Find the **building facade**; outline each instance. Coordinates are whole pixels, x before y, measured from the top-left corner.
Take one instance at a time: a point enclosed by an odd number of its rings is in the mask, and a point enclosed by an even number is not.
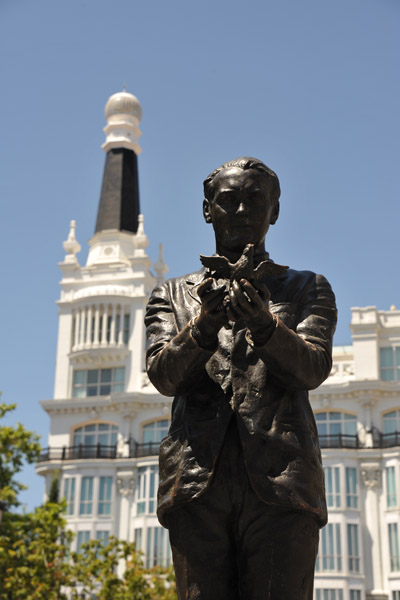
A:
[[[311,393],[311,400],[319,432],[325,476],[329,521],[327,526],[322,530],[316,567],[315,600],[400,600],[399,512],[400,490],[400,311],[393,306],[389,311],[378,311],[375,307],[353,308],[351,322],[352,346],[334,347],[332,371],[327,381],[319,388]]]
[[[146,566],[167,566],[171,561],[167,532],[159,525],[155,515],[158,480],[158,448],[169,427],[171,399],[161,396],[150,383],[146,374],[144,356],[145,344],[144,315],[147,298],[157,281],[162,281],[167,268],[161,255],[154,266],[146,254],[147,240],[139,204],[138,165],[141,107],[134,95],[122,92],[111,96],[106,105],[106,160],[96,226],[85,265],[80,265],[76,256],[80,249],[73,221],[65,245],[66,256],[60,266],[62,272],[54,398],[41,402],[50,417],[49,446],[42,454],[36,471],[45,477],[47,492],[56,473],[60,475],[61,495],[67,499],[67,524],[76,533],[74,550],[91,538],[106,540],[112,535],[135,542],[143,552]],[[352,346],[334,347],[333,367],[329,378],[321,387],[310,394],[319,432],[325,471],[329,522],[322,531],[316,568],[315,600],[400,600],[400,559],[399,544],[400,508],[400,312],[393,307],[388,311],[379,311],[374,307],[352,308]]]

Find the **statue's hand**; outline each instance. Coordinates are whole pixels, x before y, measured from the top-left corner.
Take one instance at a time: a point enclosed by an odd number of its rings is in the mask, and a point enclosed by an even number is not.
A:
[[[273,318],[269,308],[270,293],[265,285],[258,282],[251,283],[245,279],[241,279],[240,283],[233,281],[229,294],[230,303],[227,309],[227,313],[230,320],[235,321],[243,321],[250,331],[255,334],[260,331],[264,330],[272,324]]]
[[[210,277],[204,280],[198,287],[198,294],[201,301],[201,310],[199,315],[196,319],[196,325],[202,337],[210,343],[216,339],[218,332],[224,324],[228,323],[228,319],[223,301],[226,294],[226,285],[216,286],[214,279]]]

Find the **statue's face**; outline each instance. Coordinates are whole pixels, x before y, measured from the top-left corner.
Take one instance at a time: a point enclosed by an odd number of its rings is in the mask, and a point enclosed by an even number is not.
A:
[[[270,198],[269,188],[264,176],[254,169],[245,170],[238,168],[229,168],[221,171],[215,178],[213,182],[214,195],[211,201],[204,200],[204,214],[206,221],[212,223],[215,233],[217,244],[231,251],[241,252],[248,243],[256,245],[263,242],[270,225],[276,222],[278,214],[278,206]]]

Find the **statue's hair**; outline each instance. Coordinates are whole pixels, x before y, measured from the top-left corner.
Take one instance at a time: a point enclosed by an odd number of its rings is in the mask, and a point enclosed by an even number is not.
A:
[[[281,194],[279,180],[275,172],[265,165],[261,160],[251,157],[241,157],[225,163],[218,168],[211,172],[203,182],[205,199],[212,200],[213,182],[215,178],[222,170],[230,168],[240,168],[244,170],[251,169],[259,171],[268,181],[271,197],[272,200],[277,203]]]

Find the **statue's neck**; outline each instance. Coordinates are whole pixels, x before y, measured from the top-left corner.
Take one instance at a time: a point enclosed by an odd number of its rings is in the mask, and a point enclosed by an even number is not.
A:
[[[216,242],[216,252],[218,255],[226,257],[230,261],[228,262],[234,263],[242,256],[244,248],[238,251],[233,251]],[[254,252],[254,263],[257,264],[262,261],[268,259],[269,255],[265,248],[264,242],[255,245]]]

